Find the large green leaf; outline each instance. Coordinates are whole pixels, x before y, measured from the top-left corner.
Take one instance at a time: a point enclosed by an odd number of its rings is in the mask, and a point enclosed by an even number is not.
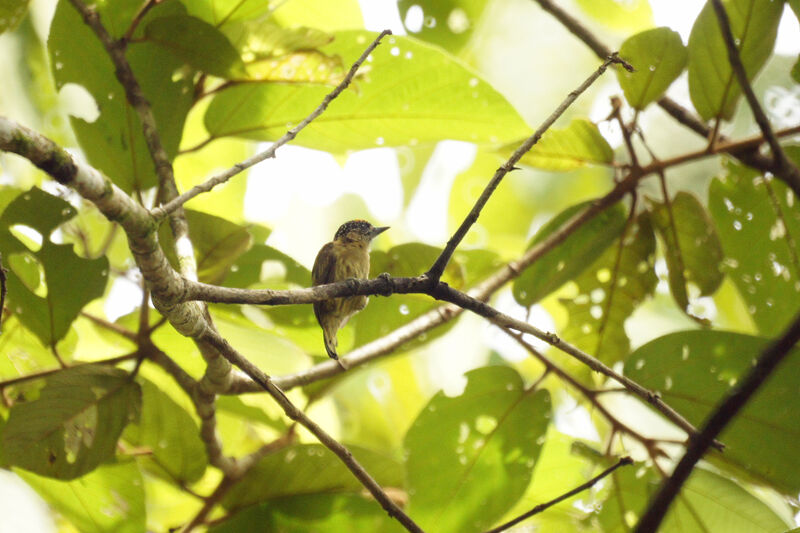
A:
[[[770,507],[733,481],[708,470],[696,468],[667,514],[663,523],[658,529],[659,533],[684,533],[704,531],[739,533],[781,533],[788,525]],[[627,533],[635,526],[658,487],[661,478],[650,469],[623,468],[612,474],[609,496],[596,518],[600,529],[605,533]]]
[[[142,410],[138,422],[127,427],[124,438],[142,446],[149,447],[158,465],[169,473],[173,479],[189,483],[197,481],[204,473],[207,462],[205,447],[200,439],[198,425],[184,409],[151,382],[140,378],[139,382],[142,389]]]
[[[625,366],[625,374],[647,388],[659,391],[665,401],[696,426],[701,425],[731,388],[751,370],[753,362],[767,345],[767,339],[726,332],[697,330],[671,334],[646,344],[631,354]],[[720,459],[737,467],[787,493],[796,494],[800,487],[800,457],[796,452],[796,443],[800,437],[800,427],[797,423],[797,413],[800,408],[800,397],[797,393],[797,377],[800,372],[800,351],[793,351],[719,437],[726,446],[724,453],[718,455]]]
[[[87,303],[103,294],[108,276],[108,261],[104,257],[92,260],[82,258],[75,254],[71,245],[55,244],[50,237],[55,228],[75,215],[76,211],[70,204],[37,188],[33,188],[14,199],[0,216],[0,245],[4,253],[4,259],[10,267],[7,282],[9,303],[20,321],[46,345],[53,345],[67,334],[69,327]],[[22,226],[36,231],[42,240],[39,250],[32,250],[11,232],[15,226]]]
[[[254,20],[262,17],[283,2],[279,0],[186,0],[182,2],[190,14],[203,20],[216,27],[220,27],[243,20]]]
[[[48,377],[47,384],[37,400],[16,404],[12,407],[2,442],[4,459],[11,464],[45,476],[67,480],[82,476],[113,457],[119,436],[123,429],[138,413],[141,398],[139,387],[129,379],[128,374],[121,370],[99,366],[83,366],[61,371]]]
[[[404,23],[407,30],[420,39],[441,46],[453,54],[457,54],[468,42],[473,32],[478,25],[482,14],[489,2],[484,0],[398,0],[399,14]]]
[[[173,53],[181,60],[196,69],[218,77],[227,78],[244,75],[244,64],[237,51],[224,35],[211,25],[195,17],[184,15],[170,15],[152,20],[144,29],[145,36],[150,42],[154,42]]]
[[[562,171],[574,170],[588,164],[608,165],[614,161],[614,153],[607,141],[602,137],[595,124],[585,119],[574,119],[566,129],[550,129],[542,137],[521,159],[520,163],[545,170]],[[499,150],[505,155],[510,155],[522,142],[517,141],[507,144]]]
[[[563,333],[564,338],[610,365],[626,357],[630,349],[630,342],[624,327],[625,321],[642,302],[652,294],[658,281],[653,269],[655,258],[655,236],[648,216],[644,214],[638,217],[626,231],[624,241],[606,249],[602,256],[574,280],[579,292],[573,297],[561,299],[569,314],[569,321]]]
[[[573,232],[563,241],[541,257],[518,277],[513,284],[513,294],[518,303],[526,307],[532,305],[582,272],[603,254],[606,249],[620,236],[626,223],[627,213],[623,205],[619,203],[608,208]],[[537,232],[527,248],[530,248],[547,238],[567,221],[588,206],[589,201],[569,207],[557,215]]]
[[[628,102],[634,109],[641,110],[660,97],[681,73],[686,65],[688,54],[679,34],[669,28],[661,27],[639,33],[627,39],[620,48],[620,56],[628,61],[637,71],[631,72],[621,68],[616,70],[618,80]]]
[[[681,191],[676,194],[669,204],[651,202],[652,219],[657,232],[664,243],[670,290],[678,305],[685,311],[689,308],[689,296],[686,285],[691,282],[697,289],[697,294],[692,296],[707,296],[714,293],[722,282],[724,276],[720,269],[720,264],[723,257],[722,247],[713,223],[706,210],[696,197],[687,192]]]
[[[251,506],[235,514],[232,518],[212,527],[209,531],[215,533],[237,533],[245,531],[279,531],[285,533],[301,533],[316,531],[363,533],[404,531],[399,523],[389,517],[385,511],[372,499],[362,494],[345,494],[323,493],[287,497],[261,504]]]
[[[732,119],[741,90],[728,62],[728,54],[711,1],[708,1],[696,20],[689,38],[688,82],[691,99],[696,109],[703,119],[719,118]],[[778,25],[783,9],[783,2],[768,0],[723,0],[730,22],[733,35],[737,42],[741,59],[749,79],[753,79],[771,54],[777,34]]]
[[[391,36],[373,52],[368,71],[334,101],[323,115],[299,134],[295,143],[313,148],[337,152],[381,146],[411,145],[436,142],[442,139],[452,139],[483,143],[494,143],[525,136],[529,130],[516,112],[505,99],[466,67],[440,50],[409,37]],[[320,104],[330,87],[311,85],[285,85],[265,83],[251,83],[228,88],[215,95],[205,115],[205,125],[212,137],[236,136],[257,140],[275,140],[300,121]],[[336,32],[336,41],[322,49],[328,55],[341,55],[346,65],[355,60],[374,37],[372,33],[360,31]]]
[[[24,17],[28,9],[29,0],[3,0],[0,4],[0,33],[13,30],[17,27]]]
[[[18,474],[55,510],[70,522],[80,533],[138,533],[145,530],[146,517],[145,506],[145,496],[142,476],[135,462],[129,461],[124,463],[104,465],[77,480],[69,481],[60,481],[38,476],[24,471],[16,470]]]
[[[547,390],[526,390],[517,371],[507,367],[489,366],[466,373],[467,385],[462,394],[456,397],[448,397],[442,391],[432,398],[407,432],[404,443],[408,456],[409,513],[423,528],[443,532],[481,531],[501,517],[523,493],[530,480],[541,450],[550,415],[550,399]]]
[[[800,238],[800,208],[794,195],[781,181],[766,179],[757,172],[729,162],[726,172],[711,183],[709,191],[709,208],[716,224],[726,257],[722,266],[737,286],[759,331],[766,336],[776,336],[786,327],[800,307],[800,259],[797,246]]]
[[[146,145],[137,113],[128,105],[123,88],[116,78],[111,61],[95,35],[83,21],[74,7],[67,2],[59,2],[50,29],[48,45],[54,78],[59,89],[70,83],[84,87],[93,98],[99,112],[98,118],[90,123],[78,118],[71,118],[72,127],[84,153],[91,164],[100,170],[125,191],[146,189],[156,184],[154,166]],[[129,45],[126,56],[153,111],[160,139],[169,157],[174,157],[179,144],[185,118],[193,98],[192,73],[182,71],[183,63],[169,51],[151,43],[137,43]],[[125,32],[132,18],[141,6],[141,0],[122,0],[114,3],[100,2],[96,7],[102,21],[113,37],[119,37]],[[153,17],[177,13],[181,5],[174,2],[167,2],[152,9],[145,18],[145,23]]]
[[[229,509],[238,509],[257,503],[312,494],[360,494],[365,488],[332,452],[320,444],[297,444],[282,449],[265,457],[240,480],[223,499],[221,504]],[[402,468],[395,460],[366,449],[349,446],[355,457],[380,485],[386,487],[401,488],[404,482]]]

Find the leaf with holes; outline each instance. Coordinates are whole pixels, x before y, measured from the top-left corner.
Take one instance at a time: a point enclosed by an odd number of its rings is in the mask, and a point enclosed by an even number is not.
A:
[[[12,407],[2,442],[4,459],[11,464],[44,476],[67,480],[82,476],[114,456],[117,441],[124,427],[138,415],[141,397],[138,385],[130,381],[128,374],[122,370],[99,366],[82,366],[60,371],[48,377],[46,385],[38,399],[27,403],[17,403]]]
[[[106,258],[86,259],[75,254],[72,245],[55,244],[50,238],[53,231],[64,222],[74,217],[76,210],[68,203],[35,187],[13,199],[0,216],[0,246],[10,267],[7,278],[8,300],[18,319],[46,345],[53,345],[67,334],[70,326],[86,304],[103,294],[108,276],[108,262]],[[38,233],[41,244],[37,251],[28,247],[37,245],[24,243],[13,231],[18,227],[25,227]]]
[[[573,170],[589,164],[602,165],[612,164],[614,157],[613,150],[600,133],[595,124],[585,119],[574,119],[566,129],[549,129],[540,139],[520,160],[521,164],[546,170],[559,171]],[[508,144],[501,148],[500,152],[507,158],[523,141],[519,140]]]
[[[741,90],[729,62],[727,48],[723,40],[717,17],[711,2],[707,2],[694,23],[688,42],[688,80],[691,100],[701,117],[706,120],[719,117],[728,120],[732,119]],[[730,21],[732,33],[738,45],[740,56],[749,80],[755,77],[770,55],[774,46],[779,22],[783,11],[783,2],[759,0],[722,0]]]
[[[198,18],[186,15],[170,15],[153,19],[144,29],[144,35],[146,39],[170,51],[181,60],[197,70],[222,78],[243,77],[245,73],[245,66],[238,52],[223,34],[213,26]]]
[[[713,294],[722,282],[724,276],[720,269],[723,254],[721,245],[712,220],[705,209],[696,197],[686,191],[678,192],[669,204],[650,201],[650,206],[653,223],[659,236],[664,244],[670,290],[681,309],[688,312],[690,303],[687,284],[692,283],[697,289],[697,296],[707,296]]]
[[[104,465],[76,480],[70,481],[61,481],[38,476],[24,471],[15,472],[29,485],[55,510],[82,533],[137,533],[146,530],[145,494],[142,476],[135,461],[131,460],[123,463]]]
[[[92,123],[73,116],[71,124],[82,150],[91,164],[100,170],[126,192],[149,189],[157,183],[154,167],[137,114],[127,102],[124,90],[115,75],[115,69],[107,53],[92,30],[84,23],[76,9],[68,3],[59,1],[50,28],[48,46],[54,79],[59,90],[68,84],[75,84],[84,88],[94,100],[93,105],[100,114]],[[185,119],[193,99],[193,79],[190,71],[185,71],[183,63],[169,51],[155,44],[144,42],[129,45],[126,56],[146,98],[151,105],[161,143],[170,159],[177,153]],[[111,31],[113,39],[121,36],[142,4],[141,0],[120,0],[112,3],[98,2],[96,7],[104,26]],[[183,6],[175,2],[164,2],[150,10],[143,24],[155,17],[184,12]]]
[[[443,392],[437,393],[420,413],[406,434],[404,446],[408,454],[407,464],[409,497],[408,513],[424,528],[444,532],[482,531],[499,519],[511,508],[527,487],[540,453],[550,418],[550,399],[548,391],[526,389],[519,374],[509,367],[490,366],[468,372],[466,388],[457,397],[449,397]]]
[[[637,349],[625,363],[624,374],[649,389],[658,391],[667,403],[685,416],[694,426],[700,426],[732,388],[748,374],[755,360],[768,345],[768,339],[727,332],[700,330],[670,334],[659,338]],[[794,450],[800,434],[796,413],[800,412],[800,397],[797,393],[797,377],[800,373],[800,350],[794,350],[718,438],[726,445],[724,453],[715,452],[709,456],[739,469],[787,494],[796,495],[800,488],[800,456]]]
[[[608,248],[599,259],[574,280],[578,289],[577,297],[560,299],[569,314],[569,321],[563,335],[565,339],[610,365],[625,358],[630,351],[630,342],[624,328],[625,321],[642,302],[652,294],[658,281],[653,269],[655,258],[655,238],[649,217],[646,213],[639,216],[624,233],[623,240]]]
[[[497,92],[468,68],[441,50],[409,37],[389,36],[371,55],[372,59],[351,87],[342,93],[325,113],[323,119],[312,123],[297,136],[296,144],[333,152],[371,148],[378,146],[396,146],[435,143],[445,138],[480,143],[497,143],[529,135],[529,130],[512,106]],[[313,111],[330,91],[330,87],[302,84],[249,83],[226,88],[215,95],[205,114],[204,123],[212,138],[234,136],[256,140],[275,140]],[[374,38],[376,34],[362,31],[344,31],[335,33],[336,41],[320,49],[324,54],[341,56],[345,64],[351,64]]]
[[[527,307],[532,305],[581,273],[598,258],[622,234],[627,218],[626,209],[620,202],[602,212],[581,226],[529,267],[513,283],[513,294],[518,303]],[[569,207],[557,215],[537,232],[529,244],[529,249],[548,237],[569,220],[588,206],[589,201]]]
[[[696,531],[724,531],[728,533],[771,533],[784,531],[788,524],[765,503],[749,492],[738,483],[705,469],[696,468],[688,479],[679,496],[669,510],[658,532],[673,533]],[[608,497],[597,516],[601,530],[605,532],[628,532],[633,528],[661,483],[661,477],[651,469],[643,467],[619,469],[608,478],[610,487],[607,491]]]
[[[782,332],[800,308],[800,260],[798,246],[800,235],[800,207],[794,194],[779,180],[763,178],[757,171],[729,162],[722,176],[714,179],[709,188],[709,208],[716,224],[725,254],[722,266],[738,288],[760,333],[772,337]]]
[[[669,28],[663,27],[644,31],[629,38],[621,45],[619,55],[633,65],[636,71],[631,73],[621,67],[616,70],[618,80],[627,101],[634,109],[641,110],[661,96],[681,73],[686,65],[688,54],[679,34]]]
[[[200,431],[197,424],[187,412],[166,394],[151,382],[140,378],[140,384],[142,391],[142,409],[138,422],[128,426],[124,434],[125,439],[138,445],[149,447],[158,465],[169,473],[170,479],[185,482],[195,482],[201,477],[205,470],[207,462],[206,450],[200,436]]]
[[[256,503],[285,500],[309,494],[360,494],[364,489],[363,485],[357,480],[339,458],[321,444],[295,444],[270,454],[259,461],[223,498],[222,505],[229,510],[240,509]],[[394,460],[376,452],[354,446],[348,446],[354,456],[374,478],[381,485],[387,487],[401,487],[403,483],[403,474],[401,465]]]

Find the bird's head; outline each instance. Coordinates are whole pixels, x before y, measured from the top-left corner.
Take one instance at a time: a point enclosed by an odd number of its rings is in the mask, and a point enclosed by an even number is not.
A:
[[[346,243],[353,243],[360,242],[369,243],[375,237],[390,227],[376,227],[364,220],[352,220],[340,226],[335,235],[334,240]]]

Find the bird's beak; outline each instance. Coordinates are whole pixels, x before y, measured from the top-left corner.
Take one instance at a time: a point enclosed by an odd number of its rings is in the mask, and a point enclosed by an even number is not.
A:
[[[388,225],[387,227],[375,227],[370,233],[370,239],[373,239],[378,235],[389,229]]]

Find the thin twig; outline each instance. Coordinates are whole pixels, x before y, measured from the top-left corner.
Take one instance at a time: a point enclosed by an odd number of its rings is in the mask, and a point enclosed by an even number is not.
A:
[[[189,200],[202,193],[209,191],[216,186],[224,183],[234,176],[268,158],[274,157],[277,149],[295,138],[297,134],[327,109],[328,105],[350,84],[360,66],[378,45],[383,37],[392,33],[387,29],[380,33],[356,61],[342,81],[325,97],[317,108],[309,114],[306,118],[276,141],[266,150],[233,166],[229,169],[208,179],[203,183],[198,185],[167,203],[153,210],[152,214],[157,220],[162,218],[184,204]]]
[[[83,311],[81,311],[80,315],[94,323],[100,327],[108,330],[134,343],[137,341],[137,334],[134,332],[118,324],[114,323],[102,318]]]
[[[124,47],[129,42],[130,42],[136,29],[150,9],[161,3],[162,0],[146,0],[132,20],[129,27],[121,39],[121,42]]]
[[[291,402],[281,389],[276,386],[270,377],[236,351],[226,340],[214,331],[207,329],[200,339],[206,341],[213,346],[227,359],[243,371],[273,397],[289,418],[304,426],[324,445],[340,458],[345,465],[373,496],[390,516],[399,521],[408,531],[417,532],[422,532],[421,528],[395,504],[374,479],[353,456],[349,450],[330,435]]]
[[[771,126],[769,121],[758,100],[749,81],[732,32],[729,19],[721,0],[712,0],[712,4],[716,14],[727,50],[730,64],[742,91],[753,113],[754,118],[770,147],[775,163],[775,175],[781,178],[793,191],[796,197],[800,198],[800,171],[786,156]]]
[[[616,464],[608,468],[587,482],[554,499],[550,501],[536,506],[532,509],[513,519],[497,527],[487,531],[486,533],[499,533],[506,530],[528,518],[534,515],[542,512],[548,508],[561,502],[593,486],[600,480],[609,475],[620,467],[633,464],[633,460],[627,456],[621,458]]]
[[[593,73],[577,88],[571,92],[553,112],[546,118],[535,132],[521,144],[504,164],[499,167],[470,211],[454,234],[448,241],[444,249],[426,274],[432,285],[438,282],[445,268],[456,248],[472,226],[477,220],[483,208],[506,174],[516,169],[515,164],[539,141],[542,136],[573,102],[604,73],[611,64],[619,64],[628,70],[633,71],[632,67],[623,60],[618,57],[616,52],[608,55],[599,68]]]
[[[756,364],[743,380],[738,383],[707,419],[700,432],[692,437],[688,448],[668,479],[663,483],[636,527],[635,533],[650,533],[656,531],[666,514],[672,501],[678,494],[683,484],[687,480],[695,465],[704,455],[715,439],[736,416],[758,389],[770,376],[791,351],[800,338],[800,314],[798,314],[782,335],[768,347],[764,351],[759,357]]]

